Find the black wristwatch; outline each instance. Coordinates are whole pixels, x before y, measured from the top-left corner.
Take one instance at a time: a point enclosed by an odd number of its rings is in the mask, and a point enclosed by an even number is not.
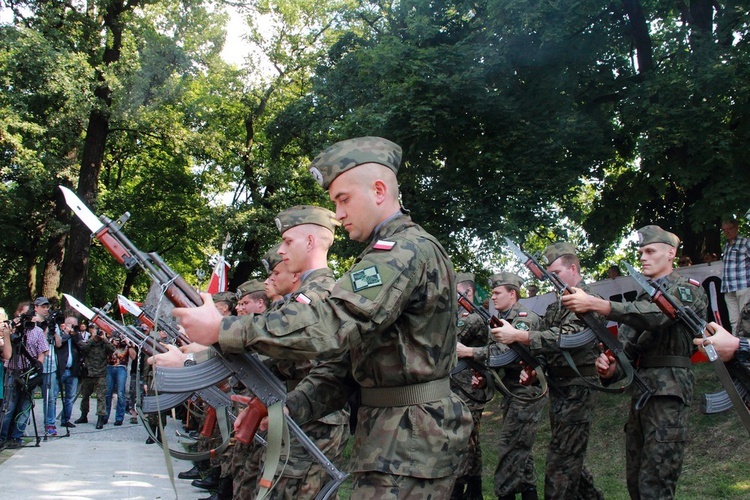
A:
[[[189,353],[186,355],[186,359],[184,362],[184,366],[186,367],[196,365],[197,363],[194,358],[194,353]]]
[[[742,362],[746,362],[750,360],[750,341],[746,338],[739,338],[739,346],[737,350],[734,355],[734,358],[738,361]]]

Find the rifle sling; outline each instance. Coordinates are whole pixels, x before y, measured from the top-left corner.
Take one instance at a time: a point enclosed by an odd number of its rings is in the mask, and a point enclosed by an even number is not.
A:
[[[632,381],[634,372],[631,364],[624,355],[623,351],[619,351],[616,355],[619,364],[622,366],[626,376],[620,384],[612,386],[605,386],[601,384],[593,382],[586,377],[600,377],[594,365],[583,366],[581,371],[576,365],[568,351],[563,350],[562,353],[574,374],[566,378],[580,378],[584,384],[589,386],[594,389],[602,392],[613,393],[621,393],[629,386]]]

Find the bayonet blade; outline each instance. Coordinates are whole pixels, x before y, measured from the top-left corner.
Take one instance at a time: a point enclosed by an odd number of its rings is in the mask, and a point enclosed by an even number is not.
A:
[[[81,314],[88,320],[90,320],[97,314],[75,298],[69,294],[63,293],[69,305],[75,309]]]
[[[513,241],[506,237],[504,238],[508,246],[521,261],[525,263],[530,259]]]
[[[80,199],[73,191],[63,186],[59,186],[64,195],[66,203],[84,224],[94,233],[98,232],[105,226],[99,219]]]
[[[654,297],[656,293],[656,289],[649,283],[645,276],[644,276],[632,266],[627,262],[622,262],[628,271],[630,276],[637,282],[650,297]]]

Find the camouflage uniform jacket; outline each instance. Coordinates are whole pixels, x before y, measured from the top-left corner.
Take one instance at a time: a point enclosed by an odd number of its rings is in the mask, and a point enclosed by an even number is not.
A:
[[[109,355],[115,351],[114,345],[104,338],[97,340],[93,336],[87,341],[79,345],[84,356],[84,363],[87,368],[89,377],[102,377],[106,376],[106,369],[108,362]]]
[[[648,296],[644,291],[632,302],[612,302],[609,319],[621,323],[618,336],[623,343],[624,350],[627,356],[638,364],[643,364],[645,359],[660,356],[673,356],[689,358],[695,350],[693,343],[693,335],[681,321],[669,319],[656,305],[650,302]],[[643,368],[637,369],[648,385],[655,390],[655,395],[679,396],[687,406],[691,404],[694,381],[694,376],[690,368],[664,366]],[[694,284],[676,272],[672,272],[665,280],[667,292],[684,306],[692,308],[700,317],[705,317],[708,303],[706,294],[702,287]],[[634,391],[638,391],[638,387],[634,384]],[[635,398],[640,393],[634,393]]]
[[[243,321],[226,317],[222,322],[219,339],[222,348],[236,352],[250,347],[273,357],[307,359],[349,351],[351,377],[359,387],[374,388],[398,387],[446,379],[456,360],[454,328],[457,306],[453,266],[443,247],[403,212],[384,222],[374,234],[371,242],[357,260],[355,266],[338,281],[329,299],[310,298],[310,303],[292,302],[275,311]],[[351,467],[353,471],[378,471],[391,474],[428,478],[440,478],[454,474],[471,429],[471,418],[467,408],[454,394],[435,401],[400,407],[360,407]],[[315,391],[315,412],[332,402],[335,408],[341,408],[344,389],[343,370],[339,370],[339,383],[330,382],[328,389]]]
[[[312,271],[305,277],[298,290],[289,296],[289,300],[303,300],[309,294],[314,293],[322,297],[329,295],[336,282],[330,269],[325,268]],[[307,377],[310,373],[315,371],[317,366],[322,363],[315,360],[294,360],[282,359],[276,360],[270,359],[269,362],[271,370],[284,381],[297,384]],[[330,413],[318,419],[319,422],[330,425],[339,425],[348,424],[349,420],[348,411],[341,410]],[[289,397],[292,401],[305,394],[299,394],[295,386],[290,388],[288,383]],[[272,309],[282,307],[284,303],[280,301],[273,305]],[[287,403],[290,409],[295,407],[295,403]],[[296,417],[292,411],[291,416]]]
[[[560,369],[568,370],[569,366],[557,344],[558,336],[580,332],[586,328],[585,323],[572,312],[564,308],[559,299],[548,306],[539,324],[538,329],[529,330],[530,351],[535,357],[539,357],[542,364],[549,374],[551,370]],[[568,351],[577,367],[589,366],[594,371],[594,363],[599,354],[598,342],[592,342],[591,345]],[[559,380],[555,383],[560,386],[573,384],[581,386],[585,383],[574,378],[565,377],[569,380]],[[585,283],[581,282],[575,285],[590,295],[597,296]],[[598,320],[603,321],[602,316],[594,314]]]
[[[498,314],[498,317],[510,323],[516,328],[520,330],[529,331],[538,327],[541,319],[537,314],[530,310],[520,302],[516,302],[509,310],[504,313]],[[516,362],[505,366],[502,381],[509,390],[515,394],[522,393],[530,394],[538,391],[536,387],[523,385],[519,381],[520,373],[522,369],[520,362]],[[503,351],[510,348],[506,345],[498,343],[493,343],[490,347],[490,355],[497,351]]]
[[[461,307],[458,317],[456,328],[457,341],[468,347],[473,347],[474,360],[481,364],[486,364],[488,345],[490,341],[489,327],[480,315],[476,313],[469,313]],[[484,408],[484,404],[470,399],[464,392],[481,401],[487,400],[490,395],[487,388],[472,388],[472,370],[465,369],[451,376],[451,387],[472,410]]]

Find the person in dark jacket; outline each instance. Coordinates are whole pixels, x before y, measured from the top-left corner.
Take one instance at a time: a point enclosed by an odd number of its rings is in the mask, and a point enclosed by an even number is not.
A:
[[[78,379],[81,375],[81,352],[80,345],[82,341],[79,330],[78,321],[75,317],[67,317],[62,325],[61,346],[54,349],[57,356],[57,373],[63,406],[61,417],[61,427],[75,428],[75,424],[70,421],[73,403],[77,394]]]

